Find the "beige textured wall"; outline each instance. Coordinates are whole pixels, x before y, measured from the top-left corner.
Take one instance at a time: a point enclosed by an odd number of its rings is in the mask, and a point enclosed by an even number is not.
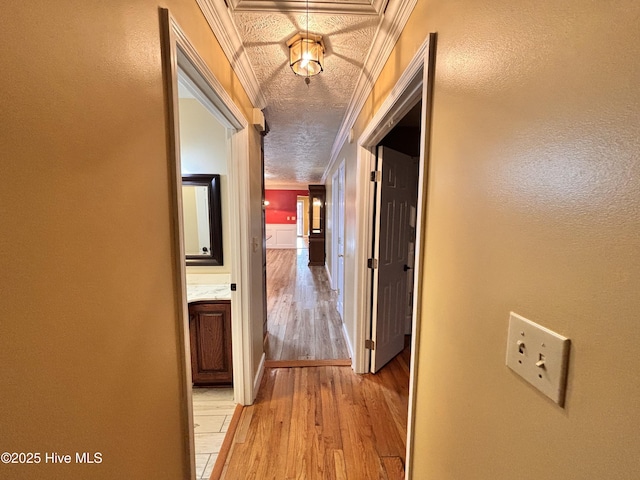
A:
[[[635,346],[640,335],[640,137],[640,46],[640,5],[637,1],[589,2],[473,1],[420,0],[357,123],[356,132],[361,132],[430,30],[438,32],[425,271],[418,373],[416,430],[413,478],[443,480],[636,479],[640,470],[639,350]],[[504,364],[508,315],[511,309],[573,339],[566,408],[562,410],[512,373]],[[347,179],[355,172],[355,153],[347,168]],[[353,200],[352,182],[346,193]]]
[[[16,479],[78,479],[151,478],[172,480],[186,478],[188,459],[186,453],[186,408],[182,395],[181,364],[175,319],[179,308],[174,271],[166,117],[162,70],[158,3],[150,0],[119,0],[103,3],[70,0],[59,3],[40,1],[9,2],[0,18],[0,56],[4,72],[0,79],[0,143],[2,147],[0,202],[0,373],[2,377],[0,432],[2,451],[71,453],[101,451],[104,459],[101,465],[0,465],[0,477]],[[162,4],[168,6],[232,97],[246,113],[251,107],[194,1],[168,0]]]
[[[227,151],[226,128],[196,99],[182,97],[179,101],[180,150],[182,174],[219,174],[223,236],[223,258],[224,264],[220,266],[187,266],[187,274],[213,274],[230,273],[233,259],[231,255],[230,237],[231,235],[229,201],[229,180],[227,169]],[[189,238],[185,234],[185,243]]]

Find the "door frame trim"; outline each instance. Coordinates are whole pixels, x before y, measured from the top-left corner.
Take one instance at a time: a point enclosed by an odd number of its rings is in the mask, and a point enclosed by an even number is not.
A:
[[[327,230],[331,232],[331,269],[335,275],[330,276],[332,290],[336,290],[338,282],[337,277],[337,249],[337,232],[338,228],[337,223],[338,213],[337,190],[335,186],[338,183],[339,169],[336,169],[333,174],[331,182],[332,211],[331,220],[331,228]]]
[[[159,8],[162,38],[162,56],[167,108],[168,165],[170,177],[172,225],[172,247],[175,272],[175,287],[179,296],[176,311],[176,324],[181,380],[186,449],[190,459],[190,479],[195,477],[195,454],[188,313],[186,290],[186,265],[184,259],[184,236],[182,219],[181,170],[178,108],[178,80],[179,70],[182,80],[191,73],[188,79],[203,95],[199,98],[205,106],[227,129],[229,190],[236,193],[230,195],[231,257],[231,281],[242,287],[231,293],[234,391],[234,400],[243,406],[253,402],[256,390],[252,377],[253,361],[251,357],[250,318],[249,263],[251,247],[248,235],[250,218],[246,211],[239,205],[248,205],[249,193],[247,183],[240,180],[248,174],[249,146],[248,122],[241,111],[201,57],[180,26],[166,8]]]
[[[332,218],[331,237],[331,265],[332,273],[330,276],[332,287],[336,291],[341,282],[344,292],[344,266],[343,264],[342,281],[339,281],[338,271],[339,253],[338,242],[340,227],[337,223],[341,216],[342,223],[343,243],[345,227],[344,223],[345,213],[345,205],[339,205],[339,191],[335,185],[341,185],[342,193],[344,200],[345,180],[345,159],[343,158],[332,176],[331,186],[332,204]],[[342,311],[338,310],[344,326],[344,293],[343,291],[342,307]],[[343,256],[344,254],[344,244],[343,246]]]
[[[417,102],[421,98],[425,63],[430,41],[430,35],[418,50],[387,98],[363,131],[357,142],[356,222],[357,230],[356,267],[356,315],[357,321],[354,342],[354,370],[358,373],[367,373],[369,363],[369,354],[365,346],[365,341],[370,333],[370,307],[371,271],[366,267],[372,243],[372,202],[374,189],[370,180],[370,173],[375,167],[376,145],[393,127],[396,121],[402,118]]]
[[[414,290],[407,435],[405,473],[407,480],[411,479],[411,466],[413,455],[415,408],[416,368],[419,351],[420,318],[423,288],[422,281],[425,256],[423,246],[426,230],[428,169],[429,165],[429,142],[431,127],[431,116],[436,34],[431,32],[417,51],[394,87],[359,137],[357,144],[356,219],[357,236],[355,293],[356,327],[354,342],[354,370],[358,373],[367,373],[371,357],[365,346],[365,339],[370,338],[371,298],[371,270],[366,267],[372,241],[373,218],[372,213],[373,189],[369,174],[375,166],[375,147],[393,127],[418,101],[422,98],[422,115],[416,234]]]

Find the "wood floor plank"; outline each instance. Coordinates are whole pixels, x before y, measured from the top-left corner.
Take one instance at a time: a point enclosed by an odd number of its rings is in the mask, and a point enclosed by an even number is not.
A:
[[[385,472],[389,480],[404,480],[405,476],[404,466],[402,460],[398,457],[383,457],[382,460]]]
[[[236,436],[236,443],[245,443],[253,415],[256,406],[252,405],[248,406],[243,410]]]
[[[381,462],[375,451],[375,444],[368,415],[364,410],[367,406],[358,401],[359,393],[356,389],[352,389],[354,395],[348,403],[340,406],[340,426],[343,438],[346,471],[348,478],[356,478],[366,480],[375,480],[386,477],[381,475],[382,467]]]
[[[400,451],[395,447],[402,446],[402,439],[397,431],[395,421],[389,422],[378,422],[367,417],[367,422],[371,425],[373,440],[378,455],[383,457],[390,456],[399,455]],[[387,418],[393,419],[391,414],[383,392],[375,381],[364,381],[363,387],[367,400],[366,399],[367,410],[366,414],[369,415],[369,411],[373,412],[377,415],[382,413]]]
[[[408,383],[400,381],[399,379],[408,377],[408,372],[398,366],[400,362],[394,362],[388,366],[388,369],[383,369],[377,380],[383,384],[391,387],[382,390],[383,394],[389,413],[395,424],[395,430],[399,433],[400,437],[405,445],[403,445],[403,450],[406,445],[407,425],[408,395]]]
[[[334,458],[335,472],[335,480],[347,480],[344,458],[344,454],[342,450],[335,450],[333,453]]]
[[[339,425],[334,419],[339,418],[335,380],[329,369],[318,369],[320,380],[319,389],[320,387],[320,397],[323,423],[322,424],[324,429],[322,434],[327,450],[337,450],[342,451],[343,448]]]
[[[277,376],[274,370],[271,370],[276,386],[274,389],[269,403],[270,409],[274,416],[273,420],[274,430],[278,434],[268,441],[273,445],[275,461],[265,473],[266,475],[270,469],[274,474],[274,478],[284,478],[285,468],[286,464],[285,460],[291,448],[297,448],[290,444],[290,427],[293,397],[294,382],[293,381],[293,372],[289,370],[281,370]]]
[[[293,449],[289,451],[286,457],[285,479],[296,479],[296,471],[302,471],[305,469],[304,456],[304,450],[308,429],[306,413],[308,409],[305,375],[302,374],[308,369],[294,369],[294,389],[291,416],[290,439]]]

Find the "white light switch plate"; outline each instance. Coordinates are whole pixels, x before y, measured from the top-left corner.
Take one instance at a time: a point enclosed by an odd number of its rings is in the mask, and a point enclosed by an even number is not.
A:
[[[511,311],[509,322],[509,326],[506,361],[507,366],[517,373],[543,393],[561,406],[564,406],[570,340]]]

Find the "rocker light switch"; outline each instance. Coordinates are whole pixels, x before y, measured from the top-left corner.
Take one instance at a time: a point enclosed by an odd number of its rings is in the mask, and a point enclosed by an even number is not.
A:
[[[507,366],[530,383],[544,394],[560,405],[564,406],[570,340],[550,330],[511,312],[510,316],[509,325],[506,362]]]

